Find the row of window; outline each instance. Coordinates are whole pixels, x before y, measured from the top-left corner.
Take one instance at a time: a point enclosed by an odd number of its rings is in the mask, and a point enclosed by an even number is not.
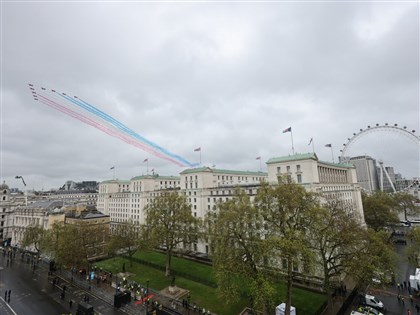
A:
[[[299,165],[296,165],[296,172],[300,172],[301,170],[301,165],[297,164]],[[289,165],[286,166],[286,171],[287,173],[291,172],[291,166]],[[280,174],[281,172],[281,168],[279,165],[277,168],[277,173]]]

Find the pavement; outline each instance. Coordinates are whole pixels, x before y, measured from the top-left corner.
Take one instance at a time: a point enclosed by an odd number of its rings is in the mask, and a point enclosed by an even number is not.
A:
[[[123,292],[127,291],[131,296],[131,301],[122,305],[118,310],[123,313],[131,315],[146,314],[146,309],[151,315],[154,308],[157,310],[157,314],[167,314],[171,315],[190,314],[198,314],[198,312],[194,312],[193,308],[188,309],[182,306],[182,301],[177,300],[162,294],[158,291],[148,288],[150,294],[135,298],[133,293],[123,288],[117,289],[117,283],[122,283],[122,279],[117,278],[111,282],[104,282],[96,279],[90,281],[86,279],[86,275],[83,276],[72,274],[72,272],[67,270],[60,270],[49,276],[49,280],[52,284],[54,278],[59,278],[59,283],[55,285],[62,291],[64,285],[76,294],[71,295],[66,295],[66,300],[72,299],[76,302],[84,299],[86,295],[91,295],[101,300],[108,305],[114,307],[114,298],[117,292]],[[150,302],[146,306],[148,298]],[[156,303],[155,306],[151,303]],[[145,284],[143,287],[146,288]]]
[[[0,314],[15,314],[12,307],[18,308],[18,314],[34,314],[35,308],[39,307],[49,311],[45,314],[75,314],[79,304],[92,305],[96,315],[119,315],[126,314],[133,315],[146,314],[147,309],[151,315],[154,307],[151,303],[156,301],[156,311],[157,315],[163,314],[176,315],[189,313],[187,309],[182,307],[182,303],[149,288],[149,295],[141,300],[135,300],[132,293],[130,302],[124,303],[119,307],[114,307],[114,298],[117,291],[115,283],[121,282],[117,277],[114,282],[92,281],[87,281],[85,276],[74,275],[68,270],[58,270],[53,273],[49,272],[49,264],[41,260],[37,261],[31,254],[17,252],[13,256],[13,252],[0,250],[0,268],[3,275],[0,280],[0,286],[2,293],[4,288],[13,290],[11,305],[0,296]],[[22,309],[25,304],[38,303],[26,309]],[[150,297],[150,304],[146,305],[146,299]],[[40,313],[42,309],[37,309],[36,313]],[[175,311],[174,307],[178,308],[180,312]],[[124,287],[119,290],[124,292]],[[7,271],[7,277],[3,273]],[[42,301],[42,305],[37,305]]]

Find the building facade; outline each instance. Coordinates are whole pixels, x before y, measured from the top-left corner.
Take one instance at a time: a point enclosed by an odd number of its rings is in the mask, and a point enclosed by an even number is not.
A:
[[[325,202],[331,199],[338,200],[364,224],[363,208],[361,194],[361,189],[358,183],[356,169],[352,164],[340,163],[332,163],[320,161],[314,152],[306,154],[297,154],[289,156],[273,158],[267,161],[268,173],[268,180],[270,184],[276,184],[284,178],[304,186],[308,190],[322,195],[321,202]]]
[[[324,201],[330,198],[339,199],[364,225],[361,189],[357,182],[356,169],[352,164],[336,164],[319,161],[315,153],[308,153],[270,159],[267,163],[268,173],[217,169],[208,167],[203,167],[184,170],[180,173],[180,177],[151,175],[135,177],[128,181],[114,180],[105,181],[99,184],[98,205],[98,210],[105,214],[110,216],[112,230],[120,223],[129,221],[141,224],[145,223],[145,208],[147,204],[166,190],[176,190],[185,195],[191,206],[192,215],[201,219],[205,218],[208,212],[217,208],[217,204],[228,200],[234,196],[236,187],[240,187],[252,198],[256,195],[261,183],[278,184],[280,178],[284,176],[314,192],[320,193]],[[192,244],[190,250],[202,253],[209,253],[209,244],[204,242]]]
[[[37,201],[28,205],[20,206],[14,209],[13,214],[12,236],[11,245],[14,246],[20,246],[26,230],[30,226],[40,226],[45,229],[48,229],[52,227],[55,222],[64,222],[65,215],[62,209],[62,201],[55,201],[43,200],[41,201]]]
[[[12,236],[12,226],[13,218],[12,214],[13,206],[13,199],[11,195],[9,187],[4,183],[0,185],[0,240],[2,245],[5,246],[10,245],[11,240]]]
[[[100,183],[99,188],[97,204],[97,209],[104,214],[110,216],[111,226],[111,232],[115,230],[116,224],[130,221],[142,225],[145,221],[144,212],[143,210],[150,201],[158,195],[160,191],[167,190],[180,189],[180,178],[175,176],[143,175],[134,177],[130,180],[108,180]]]
[[[379,190],[379,184],[378,167],[375,159],[374,159],[369,156],[365,155],[363,156],[351,157],[349,163],[353,164],[356,168],[356,174],[358,182],[362,189],[368,193],[372,193]]]

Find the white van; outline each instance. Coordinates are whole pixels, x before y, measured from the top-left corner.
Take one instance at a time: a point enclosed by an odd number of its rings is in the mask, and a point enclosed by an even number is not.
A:
[[[367,295],[362,296],[360,300],[360,304],[365,305],[367,305],[379,310],[384,310],[384,306],[383,302],[376,298],[375,296],[366,294]]]

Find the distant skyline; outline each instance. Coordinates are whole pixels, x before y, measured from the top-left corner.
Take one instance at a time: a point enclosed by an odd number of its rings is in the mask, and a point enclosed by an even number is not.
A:
[[[413,2],[243,2],[237,1],[225,2],[163,3],[131,2],[1,1],[1,130],[0,165],[1,180],[11,187],[24,188],[17,174],[24,177],[28,189],[47,190],[60,187],[67,181],[100,181],[113,178],[128,179],[151,170],[161,175],[178,175],[184,168],[122,141],[33,99],[27,83],[79,96],[145,138],[190,162],[223,169],[258,171],[266,171],[265,163],[269,158],[292,154],[291,134],[282,132],[291,126],[293,133],[293,146],[296,153],[312,152],[312,144],[319,159],[328,162],[337,161],[344,143],[355,133],[377,123],[404,126],[420,135],[419,88],[419,3]],[[368,154],[408,178],[420,176],[420,152],[418,144],[398,133],[375,132],[360,138],[347,153],[352,156]]]

